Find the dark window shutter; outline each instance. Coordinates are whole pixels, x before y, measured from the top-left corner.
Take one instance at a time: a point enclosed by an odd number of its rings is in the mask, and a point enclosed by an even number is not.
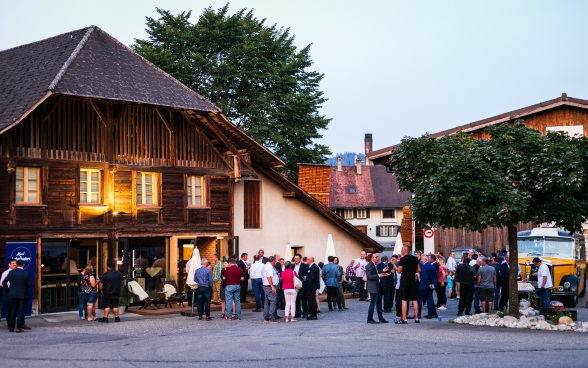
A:
[[[357,209],[355,208],[353,208],[353,217],[354,219],[357,218]]]
[[[244,181],[244,228],[260,228],[260,219],[261,215],[260,210],[260,195],[261,183],[257,181]]]
[[[380,230],[381,226],[376,226],[376,236],[378,236],[379,238],[380,234]]]
[[[366,208],[366,218],[370,218],[370,209],[368,208]]]

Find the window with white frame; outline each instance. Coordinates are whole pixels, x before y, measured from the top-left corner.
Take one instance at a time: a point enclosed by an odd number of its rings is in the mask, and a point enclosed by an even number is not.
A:
[[[136,197],[137,205],[157,205],[157,173],[141,172],[137,172],[136,179]]]
[[[398,226],[390,225],[378,225],[380,226],[376,226],[376,236],[381,237],[393,237],[397,236],[398,228]]]
[[[101,171],[93,169],[80,169],[80,204],[99,204],[101,200]]]
[[[205,205],[204,186],[204,177],[191,175],[187,177],[186,187],[187,199],[187,205],[190,207],[199,207]]]
[[[348,208],[344,209],[344,218],[347,219],[353,219],[354,217],[354,212],[352,208]]]
[[[20,167],[16,167],[16,198],[15,202],[19,203],[36,204],[40,203],[40,168]]]
[[[357,218],[360,219],[366,219],[367,217],[367,212],[366,208],[358,208],[357,211]]]

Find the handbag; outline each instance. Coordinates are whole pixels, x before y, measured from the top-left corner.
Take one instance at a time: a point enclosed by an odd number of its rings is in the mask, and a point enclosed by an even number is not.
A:
[[[298,290],[302,288],[302,282],[295,274],[293,277],[294,284],[294,288]]]
[[[90,294],[92,291],[92,286],[88,285],[89,286],[83,286],[82,288],[82,292],[85,294]]]

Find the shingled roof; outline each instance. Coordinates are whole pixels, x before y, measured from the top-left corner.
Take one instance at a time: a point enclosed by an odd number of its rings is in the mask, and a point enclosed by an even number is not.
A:
[[[530,115],[561,106],[570,106],[588,109],[588,100],[569,97],[564,92],[560,97],[522,108],[491,117],[445,130],[429,135],[433,138],[438,138],[447,135],[452,135],[458,132],[471,132],[485,127],[523,118]],[[367,155],[367,158],[376,164],[381,164],[386,165],[390,157],[392,151],[396,145],[373,151]]]
[[[143,58],[96,26],[85,28],[0,52],[0,134],[18,122],[51,94],[59,94],[161,106],[209,112],[220,112],[220,109],[190,89]]]
[[[356,166],[346,166],[342,167],[342,171],[337,171],[337,167],[331,167],[330,183],[329,204],[329,208],[351,208],[355,207],[364,208],[400,208],[407,205],[411,194],[408,192],[399,192],[396,177],[386,172],[386,167],[378,165],[379,166],[363,166],[360,175],[356,174]]]

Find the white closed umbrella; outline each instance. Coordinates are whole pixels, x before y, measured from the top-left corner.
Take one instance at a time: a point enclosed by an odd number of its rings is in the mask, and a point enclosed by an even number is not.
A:
[[[400,232],[398,232],[396,239],[394,248],[393,253],[394,254],[398,255],[401,254],[401,250],[403,245],[402,242],[402,240]]]
[[[328,257],[331,256],[336,256],[336,253],[333,238],[331,233],[329,233],[327,239],[327,243],[325,257],[325,263],[328,263]]]
[[[284,259],[285,257],[286,261],[290,261],[292,258],[292,248],[290,243],[289,241],[286,245],[286,249]]]
[[[187,275],[186,284],[190,286],[191,287],[195,287],[196,283],[194,279],[194,274],[197,269],[201,267],[201,259],[200,255],[199,250],[195,244],[194,248],[187,273]]]

